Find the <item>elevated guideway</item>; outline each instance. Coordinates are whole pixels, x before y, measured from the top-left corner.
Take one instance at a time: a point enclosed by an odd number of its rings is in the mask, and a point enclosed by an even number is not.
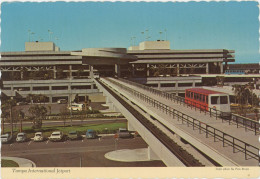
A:
[[[258,140],[259,128],[254,122],[250,121],[242,122],[247,125],[243,126],[236,124],[231,120],[223,120],[218,115],[213,112],[211,113],[197,109],[177,101],[174,102],[172,98],[167,97],[142,88],[125,81],[120,81],[116,79],[102,79],[102,81],[108,84],[112,88],[118,91],[123,95],[149,114],[158,121],[166,126],[175,133],[179,135],[183,139],[187,141],[196,148],[223,166],[258,166],[259,160],[259,149],[260,145]]]
[[[151,122],[138,110],[134,106],[129,100],[125,100],[119,93],[111,89],[106,85],[98,80],[95,81],[98,87],[109,100],[114,102],[113,103],[117,109],[121,111],[121,112],[128,120],[132,127],[134,127],[139,133],[147,143],[149,145],[148,150],[148,157],[151,159],[160,159],[168,166],[203,166],[202,164],[186,151],[170,138],[166,135],[156,126]]]

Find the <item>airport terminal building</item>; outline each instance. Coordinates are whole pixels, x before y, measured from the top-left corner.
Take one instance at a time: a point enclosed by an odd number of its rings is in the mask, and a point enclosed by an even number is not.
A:
[[[204,50],[174,50],[170,49],[170,41],[149,41],[141,42],[138,46],[134,46],[127,48],[88,48],[77,51],[62,51],[52,42],[34,42],[25,42],[25,51],[19,52],[1,52],[0,69],[2,73],[1,84],[1,92],[2,97],[16,97],[20,99],[25,98],[29,94],[42,94],[48,97],[47,102],[55,103],[59,99],[73,100],[76,94],[82,97],[86,95],[90,95],[99,92],[94,82],[94,78],[100,76],[113,76],[131,79],[152,87],[178,94],[183,92],[187,88],[203,85],[203,75],[220,75],[224,73],[225,67],[229,62],[234,62],[234,50],[220,49]]]

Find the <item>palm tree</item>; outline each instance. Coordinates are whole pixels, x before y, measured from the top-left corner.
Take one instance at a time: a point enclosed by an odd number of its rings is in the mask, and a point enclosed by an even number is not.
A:
[[[2,133],[4,132],[4,124],[3,120],[4,122],[3,118],[4,118],[8,116],[9,116],[10,120],[11,128],[11,137],[13,134],[13,106],[17,105],[16,104],[16,100],[14,99],[9,99],[1,102],[3,102],[3,103],[1,107],[2,109],[2,123],[3,121],[2,130],[3,130]]]

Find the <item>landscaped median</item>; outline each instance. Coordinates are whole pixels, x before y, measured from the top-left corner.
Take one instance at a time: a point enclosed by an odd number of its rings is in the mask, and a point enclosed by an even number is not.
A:
[[[49,137],[53,131],[61,131],[65,134],[68,134],[70,130],[71,131],[78,131],[81,135],[85,134],[88,129],[92,129],[96,131],[98,135],[99,134],[114,134],[120,128],[126,128],[127,124],[126,122],[108,123],[105,124],[101,122],[102,123],[89,124],[81,125],[77,125],[69,126],[71,125],[61,126],[45,126],[39,129],[32,129],[32,127],[24,127],[23,130],[27,135],[28,138],[33,138],[35,133],[38,132],[43,132],[43,133],[45,137]],[[18,131],[18,129],[17,129],[15,130],[14,131],[14,136]],[[4,132],[8,132],[10,131],[6,131]]]
[[[15,162],[11,160],[7,160],[3,159],[1,161],[1,167],[19,167],[19,165]]]

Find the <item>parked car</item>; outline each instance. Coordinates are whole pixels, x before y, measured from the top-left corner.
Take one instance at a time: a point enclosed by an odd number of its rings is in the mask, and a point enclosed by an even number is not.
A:
[[[56,102],[59,104],[66,104],[67,102],[67,100],[65,99],[60,99]]]
[[[86,133],[86,138],[89,139],[93,139],[98,137],[95,130],[89,129],[88,129]]]
[[[119,128],[118,133],[117,131],[117,136],[120,138],[128,138],[132,137],[132,136],[128,130],[124,128]]]
[[[7,143],[11,142],[12,138],[12,136],[8,133],[4,134],[2,134],[1,137],[1,143]]]
[[[80,136],[78,132],[76,131],[70,131],[68,134],[68,139],[71,140],[75,140],[80,138]]]
[[[20,133],[18,133],[16,139],[17,142],[25,142],[27,140],[27,136],[26,133],[22,132]]]
[[[18,102],[17,104],[18,106],[23,105],[27,105],[29,103],[25,102]]]
[[[64,139],[64,135],[63,132],[59,131],[54,131],[56,132],[53,132],[49,138],[50,141],[62,141]]]
[[[44,141],[44,137],[42,132],[36,132],[34,138],[32,139],[36,142]]]

